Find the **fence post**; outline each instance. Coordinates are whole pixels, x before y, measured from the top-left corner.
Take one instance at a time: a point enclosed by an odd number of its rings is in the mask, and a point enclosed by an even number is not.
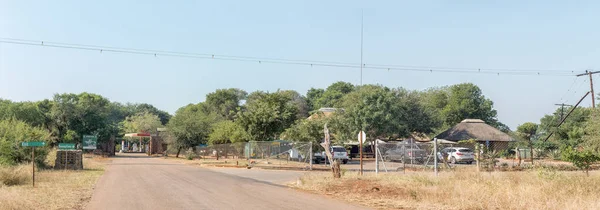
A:
[[[377,176],[379,172],[379,154],[378,150],[379,152],[378,143],[378,139],[376,139],[375,142],[375,161],[376,159],[375,163],[376,167],[375,170]]]
[[[438,160],[437,151],[437,138],[434,138],[434,172],[436,177],[438,174],[438,163],[437,158]]]
[[[312,170],[313,168],[313,144],[312,140],[309,144],[310,148],[309,146],[309,169]]]

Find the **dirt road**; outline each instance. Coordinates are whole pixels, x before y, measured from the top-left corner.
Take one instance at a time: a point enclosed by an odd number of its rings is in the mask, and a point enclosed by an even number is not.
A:
[[[355,206],[319,196],[297,191],[271,183],[214,171],[208,169],[180,164],[158,158],[149,158],[143,155],[126,155],[114,158],[113,163],[108,166],[105,173],[98,182],[95,190],[87,209],[342,209],[346,210],[355,209],[366,209],[363,207]]]

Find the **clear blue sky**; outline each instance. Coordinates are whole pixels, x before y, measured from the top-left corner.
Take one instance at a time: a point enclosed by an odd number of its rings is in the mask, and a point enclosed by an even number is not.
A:
[[[0,6],[0,37],[109,46],[217,54],[347,62],[360,62],[360,29],[361,9],[364,10],[364,63],[489,68],[532,69],[571,69],[581,71],[598,68],[600,29],[597,22],[600,18],[600,5],[595,1],[571,3],[564,1],[376,1],[159,1],[1,1]],[[336,80],[359,84],[360,75],[357,69],[281,65],[108,53],[4,44],[0,43],[0,97],[17,101],[50,98],[55,93],[87,91],[100,94],[114,101],[149,103],[172,113],[181,106],[203,101],[206,94],[220,88],[240,88],[248,91],[263,90],[292,89],[304,94],[311,87],[324,88]],[[575,77],[522,76],[408,72],[400,71],[364,70],[364,83],[419,90],[469,81],[480,86],[486,96],[494,101],[500,120],[513,128],[527,121],[539,122],[539,118],[555,110],[555,103],[564,102],[574,104],[590,85],[581,78],[576,79],[572,89],[561,102],[562,97],[573,83]],[[587,99],[582,105],[591,106]]]

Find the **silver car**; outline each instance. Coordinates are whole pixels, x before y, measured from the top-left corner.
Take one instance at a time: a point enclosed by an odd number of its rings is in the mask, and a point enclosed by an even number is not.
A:
[[[463,147],[447,147],[449,148],[445,148],[440,152],[449,159],[446,159],[451,163],[455,164],[456,163],[464,163],[471,164],[475,159],[473,151],[471,149]]]

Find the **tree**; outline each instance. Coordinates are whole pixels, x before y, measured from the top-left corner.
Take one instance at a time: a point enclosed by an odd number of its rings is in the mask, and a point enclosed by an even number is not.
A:
[[[534,123],[528,122],[517,127],[517,133],[521,140],[525,142],[529,148],[530,150],[530,159],[533,166],[533,158],[534,139],[536,136],[538,128],[538,125]]]
[[[110,102],[105,98],[99,95],[87,93],[84,93],[78,94],[55,94],[50,112],[48,116],[53,122],[54,127],[51,129],[56,131],[56,139],[58,140],[62,139],[68,130],[76,132],[78,137],[77,141],[79,141],[82,135],[89,134],[98,135],[100,141],[105,141],[115,134],[112,129],[106,129],[111,126],[108,122],[109,111]]]
[[[297,115],[296,118],[299,119],[305,118],[309,116],[309,107],[305,97],[293,90],[281,90],[276,93],[283,95],[283,96],[291,99],[288,103],[296,107],[297,111]]]
[[[470,83],[464,83],[451,86],[449,90],[447,103],[441,111],[442,117],[446,126],[452,126],[460,122],[465,119],[480,119],[489,124],[496,125],[497,121],[497,111],[493,107],[493,102],[485,97],[482,93],[481,89],[475,85]]]
[[[289,102],[293,100],[288,96],[282,94],[274,93],[255,92],[250,94],[244,107],[238,114],[237,122],[249,133],[252,141],[266,141],[275,139],[284,129],[288,127],[296,120],[298,109],[294,104]]]
[[[543,117],[540,121],[539,130],[540,135],[544,138],[553,133],[549,141],[555,144],[560,148],[565,147],[577,147],[583,142],[583,138],[585,133],[584,129],[592,113],[592,108],[587,108],[579,107],[575,108],[569,117],[565,119],[564,123],[559,127],[557,126],[561,118],[561,110],[557,109],[555,113],[551,115],[547,115]]]
[[[593,164],[599,161],[600,161],[600,155],[591,151],[592,150],[581,150],[581,151],[574,149],[570,147],[566,147],[562,152],[562,155],[564,159],[568,161],[574,163],[572,164],[581,170],[584,170],[587,176],[589,176],[589,170]]]
[[[319,100],[322,96],[324,94],[324,90],[322,89],[318,89],[312,88],[308,90],[306,96],[306,100],[310,111],[317,110],[320,108],[321,108],[319,104],[317,104],[317,100]]]
[[[217,113],[225,119],[229,120],[233,120],[240,106],[241,101],[247,99],[247,93],[242,90],[234,88],[230,88],[228,89],[217,89],[214,93],[209,93],[206,97],[206,102],[207,107],[209,107],[211,111]]]
[[[32,141],[36,140],[49,141],[50,133],[39,127],[34,127],[25,122],[14,119],[10,119],[8,120],[0,120],[0,165],[13,165],[29,161],[31,161],[31,156],[30,154],[31,148],[25,147],[21,147],[20,143],[24,141]],[[36,151],[36,163],[43,164],[47,153],[47,148],[38,148]]]
[[[323,138],[323,127],[327,120],[328,119],[319,118],[321,119],[301,119],[285,130],[282,134],[282,139],[291,141],[296,142],[312,142],[314,146],[319,144]]]
[[[222,144],[242,142],[248,142],[250,138],[249,134],[238,124],[232,121],[225,120],[215,124],[213,127],[213,131],[209,134],[208,139],[209,144]]]
[[[335,83],[331,84],[315,102],[314,105],[317,107],[313,107],[316,109],[324,107],[339,107],[339,103],[342,98],[347,94],[348,94],[353,91],[354,91],[355,87],[350,83],[340,81]]]
[[[159,117],[161,124],[166,125],[170,119],[171,115],[165,111],[159,109],[150,104],[144,103],[138,104],[134,104],[128,103],[128,104],[122,107],[122,112],[125,116],[125,117],[134,115],[139,113],[148,112],[155,115]]]
[[[128,117],[123,121],[123,131],[129,133],[135,133],[139,132],[150,133],[155,133],[157,130],[157,128],[163,127],[159,117],[147,111]]]
[[[582,146],[596,153],[600,153],[600,134],[600,120],[600,110],[596,109],[590,114],[590,118],[585,122],[584,130],[584,134],[582,137]]]
[[[167,125],[170,133],[174,136],[175,140],[172,145],[178,148],[177,157],[179,156],[181,149],[196,146],[200,144],[204,144],[208,142],[208,136],[212,130],[212,125],[220,120],[220,117],[215,113],[206,112],[207,109],[203,103],[191,104],[181,108],[176,111],[175,116],[173,116]]]

